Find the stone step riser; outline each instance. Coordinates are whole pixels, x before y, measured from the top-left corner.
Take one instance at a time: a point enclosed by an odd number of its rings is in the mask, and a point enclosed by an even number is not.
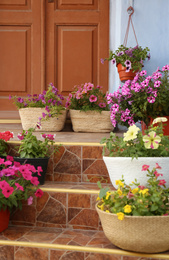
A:
[[[51,156],[49,161],[46,178],[46,181],[50,181],[52,183],[56,182],[57,183],[97,183],[97,181],[105,182],[110,183],[108,172],[102,156],[103,147],[101,146],[72,145],[66,146],[68,145],[63,145],[60,149],[60,153]],[[17,154],[16,144],[11,144],[10,155],[14,156],[18,155]]]
[[[22,212],[18,209],[11,214],[10,221],[12,225],[35,226],[65,228],[81,229],[90,230],[98,230],[101,228],[98,215],[95,209],[96,199],[98,197],[97,192],[94,194],[82,194],[63,192],[44,192],[42,198],[38,198],[32,205],[27,205],[25,202],[23,205]]]

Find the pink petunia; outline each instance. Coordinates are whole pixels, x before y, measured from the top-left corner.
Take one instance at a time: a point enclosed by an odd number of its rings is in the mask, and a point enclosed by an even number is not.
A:
[[[160,185],[164,186],[166,182],[164,179],[163,180],[159,180],[158,186],[159,185]]]
[[[142,167],[142,171],[147,171],[148,170],[150,166],[148,165],[143,165]]]
[[[27,200],[28,205],[31,205],[33,202],[33,197],[31,195]]]
[[[92,104],[92,102],[96,102],[97,101],[97,97],[95,95],[91,95],[89,98],[89,100]]]
[[[5,186],[3,190],[2,188],[2,194],[7,198],[13,193],[14,189],[15,188],[11,187],[9,184]]]
[[[31,182],[33,185],[37,186],[39,183],[38,178],[36,177],[32,177]]]
[[[157,169],[161,169],[161,168],[157,162],[155,168]]]
[[[35,196],[38,197],[42,197],[43,193],[44,192],[40,189],[39,189],[35,192]]]
[[[18,190],[24,191],[23,185],[22,187],[19,183],[15,183],[15,187],[16,186]]]

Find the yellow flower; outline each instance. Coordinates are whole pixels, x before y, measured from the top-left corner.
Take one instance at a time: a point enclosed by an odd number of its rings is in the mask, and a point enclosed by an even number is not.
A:
[[[150,148],[153,149],[157,149],[159,145],[160,140],[161,142],[161,137],[155,134],[157,133],[154,131],[150,131],[148,135],[144,135],[143,138],[145,148],[150,149]]]
[[[107,210],[104,212],[111,213],[109,212],[111,211]]]
[[[119,180],[116,180],[116,185],[121,185],[119,186],[124,187],[124,183]]]
[[[111,192],[107,192],[106,195],[106,200],[108,200],[109,196],[110,196]]]
[[[131,210],[131,205],[126,205],[124,208],[124,212],[127,213],[129,213],[133,210]]]
[[[97,197],[96,201],[99,201],[100,199],[100,197]]]
[[[118,188],[117,193],[121,196],[122,195],[122,191],[119,189]]]
[[[117,215],[119,220],[123,220],[124,218],[124,213],[121,212],[117,213]]]
[[[135,125],[133,125],[129,127],[127,132],[123,134],[125,135],[124,136],[123,140],[126,141],[132,140],[137,138],[138,131],[140,131],[140,129]]]
[[[116,180],[115,182],[117,186],[118,185],[120,180]]]
[[[148,190],[150,189],[142,189],[144,190],[140,190],[139,193],[145,195],[145,194],[148,195]]]
[[[165,117],[157,117],[159,118],[154,119],[152,124],[160,123],[161,122],[165,122],[169,120]]]
[[[138,192],[138,188],[136,188],[131,191],[134,195],[135,194]]]

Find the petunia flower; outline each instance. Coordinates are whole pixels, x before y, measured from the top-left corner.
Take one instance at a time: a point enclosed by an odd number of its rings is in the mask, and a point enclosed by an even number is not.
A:
[[[140,129],[135,125],[133,125],[129,127],[127,132],[123,134],[125,135],[124,136],[123,140],[126,141],[132,140],[137,138],[138,131],[140,131]]]
[[[159,146],[160,141],[161,143],[161,137],[155,134],[157,133],[154,131],[150,131],[148,135],[144,135],[143,137],[144,145],[146,149],[157,149]]]

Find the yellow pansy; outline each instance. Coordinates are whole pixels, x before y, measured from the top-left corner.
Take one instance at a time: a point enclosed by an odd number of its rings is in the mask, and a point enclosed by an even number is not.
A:
[[[106,195],[106,200],[108,200],[109,196],[110,196],[111,192],[107,192]]]
[[[131,191],[134,195],[135,194],[138,192],[138,188],[136,188]]]
[[[121,212],[117,213],[117,215],[119,220],[123,220],[124,218],[124,213]]]
[[[131,205],[126,205],[124,208],[124,212],[127,213],[129,213],[133,210],[131,210]]]
[[[148,190],[150,189],[142,189],[144,190],[140,190],[139,193],[145,195],[145,194],[148,195]]]
[[[119,189],[118,188],[117,193],[121,196],[123,194],[121,190]]]

